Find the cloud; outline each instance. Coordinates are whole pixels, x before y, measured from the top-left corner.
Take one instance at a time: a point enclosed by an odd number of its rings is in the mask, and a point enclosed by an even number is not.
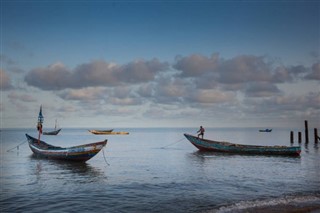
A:
[[[287,68],[283,66],[281,66],[276,68],[274,73],[272,77],[272,82],[281,83],[292,81],[292,77],[289,72]]]
[[[246,89],[245,90],[245,95],[249,97],[268,97],[273,96],[279,93],[280,93],[280,91],[276,85],[268,83],[269,82],[253,82],[249,84],[248,84]]]
[[[266,62],[265,62],[263,57],[260,57],[248,55],[241,55],[226,61],[219,67],[219,74],[218,82],[227,84],[242,83],[251,82],[264,81],[270,81],[271,77],[270,68]]]
[[[318,110],[314,107],[317,103],[317,96],[309,94],[305,97],[287,96],[278,88],[285,88],[279,85],[288,82],[293,83],[297,80],[316,79],[319,72],[319,64],[315,64],[311,67],[301,66],[288,66],[278,65],[273,62],[268,62],[265,56],[241,55],[228,59],[223,59],[214,54],[209,57],[194,54],[186,57],[176,57],[175,61],[171,66],[166,62],[161,62],[157,59],[149,60],[138,60],[123,65],[106,62],[102,60],[83,63],[71,70],[61,63],[56,63],[44,68],[33,69],[25,76],[25,80],[32,85],[44,90],[51,90],[65,101],[73,101],[77,109],[93,114],[104,112],[110,112],[114,109],[121,110],[132,110],[149,118],[174,117],[200,113],[203,118],[219,115],[221,119],[229,115],[240,115],[244,117],[252,114],[258,116],[264,112],[276,115],[276,112],[284,111],[288,113],[296,108],[303,110],[303,105],[308,106],[307,102],[314,103],[308,112],[314,113]]]
[[[248,97],[269,97],[281,93],[277,84],[292,82],[305,79],[316,80],[320,80],[320,67],[319,63],[314,64],[311,68],[302,65],[290,66],[277,65],[274,61],[268,61],[266,56],[241,55],[228,59],[219,58],[216,54],[209,58],[205,56],[193,54],[195,55],[184,57],[178,56],[173,67],[181,72],[175,77],[180,78],[187,78],[192,83],[196,90],[209,90],[213,89],[229,91],[240,91]]]
[[[203,74],[204,73],[210,72],[214,71],[217,67],[219,62],[219,55],[217,54],[212,54],[211,58],[197,54],[194,54],[186,57],[177,56],[176,59],[176,63],[172,67],[176,69],[182,71],[181,76],[182,77],[195,77]]]
[[[25,80],[29,85],[37,87],[44,90],[58,90],[64,88],[69,84],[69,80],[71,76],[72,75],[62,63],[56,63],[44,68],[38,68],[34,69],[31,71],[25,76]]]
[[[114,105],[126,105],[124,106],[131,105],[141,105],[143,102],[141,97],[135,93],[135,91],[131,88],[127,86],[123,86],[125,87],[116,87],[112,89],[112,93],[110,97],[106,100],[106,102]]]
[[[303,111],[309,108],[317,109],[318,111],[320,110],[319,105],[320,107],[320,92],[309,92],[309,93],[305,95],[295,96],[285,96],[275,97],[272,99],[270,104],[274,104],[276,106],[281,106],[282,109]]]
[[[116,73],[116,75],[120,81],[126,82],[129,83],[140,83],[147,82],[153,80],[154,80],[156,74],[160,71],[166,71],[169,67],[168,63],[164,62],[162,63],[157,59],[153,59],[149,61],[138,60],[119,67],[119,68]]]
[[[151,83],[148,83],[140,85],[139,90],[138,88],[137,92],[141,97],[147,98],[151,98],[154,94],[154,85]]]
[[[11,80],[7,73],[4,70],[0,69],[0,89],[3,90],[8,90],[13,88],[12,83],[11,85]]]
[[[186,57],[177,57],[173,67],[177,69],[181,72],[178,76],[182,78],[185,77],[192,78],[197,89],[214,89],[219,87],[228,90],[243,90],[247,87],[246,84],[253,82],[274,82],[273,74],[274,75],[271,64],[267,62],[265,58],[261,56],[245,55],[240,55],[227,60],[219,58],[217,54],[213,54],[210,58],[200,55],[193,55]],[[278,69],[276,73],[278,82],[281,76],[281,81],[286,81],[289,77],[287,71]]]
[[[185,98],[189,95],[189,90],[191,89],[192,85],[187,80],[178,78],[166,77],[159,77],[154,85],[153,91],[154,91],[152,100],[156,103],[170,104],[175,103],[182,103]]]
[[[319,113],[320,111],[319,107],[320,103],[320,92],[309,92],[308,94],[302,95],[288,95],[290,96],[284,95],[274,96],[269,98],[259,99],[246,99],[247,105],[255,106],[254,107],[254,109],[259,113],[269,113],[273,112],[277,113],[282,112],[280,113],[304,112],[311,109]],[[314,114],[318,117],[320,115],[318,114]],[[292,114],[292,118],[296,115]]]
[[[32,70],[25,76],[25,80],[29,85],[37,87],[44,90],[62,90],[68,88],[82,88],[94,86],[101,86],[110,87],[122,85],[129,83],[133,84],[147,82],[154,79],[155,75],[159,72],[168,69],[168,64],[164,62],[160,62],[157,58],[149,61],[140,60],[123,65],[118,65],[113,63],[109,63],[101,60],[79,65],[73,70],[68,69],[61,63],[56,63],[44,68],[37,68]]]
[[[35,99],[31,96],[27,94],[19,94],[15,92],[12,92],[8,94],[8,98],[13,101],[17,101],[18,100],[24,102],[36,102],[36,99]]]
[[[305,78],[305,79],[314,80],[320,80],[320,63],[317,63],[313,64],[313,65],[311,69],[312,72],[311,73],[306,75]]]
[[[192,93],[190,97],[188,97],[188,100],[192,102],[201,103],[214,103],[214,104],[230,102],[234,101],[236,97],[234,92],[225,92],[217,90],[196,90],[196,91]]]
[[[125,105],[138,105],[142,103],[142,99],[133,93],[129,87],[117,87],[113,88],[95,87],[88,87],[90,88],[76,89],[69,89],[58,93],[59,97],[65,100],[79,101],[82,103],[90,103],[95,102],[95,104],[100,104]],[[92,105],[88,107],[92,109]]]
[[[92,88],[87,88],[74,90],[70,90],[64,91],[59,93],[58,96],[65,100],[75,100],[86,101],[103,99],[108,94],[106,90],[107,89],[105,89],[98,87],[93,88],[91,87]]]
[[[141,99],[133,97],[120,98],[114,97],[112,97],[109,99],[111,104],[116,105],[138,105],[142,104],[142,103]]]

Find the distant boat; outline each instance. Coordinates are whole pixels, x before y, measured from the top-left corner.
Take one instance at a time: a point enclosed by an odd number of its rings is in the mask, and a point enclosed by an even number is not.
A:
[[[263,129],[259,130],[259,132],[271,132],[273,130],[271,129]]]
[[[61,130],[61,128],[56,130],[48,132],[43,132],[43,135],[57,135]]]
[[[56,135],[61,131],[61,127],[60,129],[57,129],[57,119],[55,122],[55,130],[53,131],[47,132],[43,132],[43,135]]]
[[[30,135],[26,134],[30,149],[33,151],[36,156],[41,157],[60,160],[76,161],[80,162],[84,162],[90,159],[96,155],[107,143],[107,140],[106,140],[99,142],[82,145],[64,148],[55,146],[45,143],[45,142],[32,137]]]
[[[130,133],[128,132],[123,132],[125,131],[119,132],[113,132],[113,128],[112,130],[101,130],[103,131],[99,130],[87,130],[93,134],[98,135],[127,135]]]
[[[109,133],[113,131],[113,129],[110,129],[106,130],[87,130],[93,134],[102,134]]]
[[[226,142],[220,142],[211,140],[203,139],[188,134],[184,134],[185,137],[196,147],[201,151],[226,152],[225,153],[249,154],[275,155],[287,155],[296,156],[300,155],[301,151],[301,147],[297,146],[296,147],[278,146],[267,146],[245,145],[237,144]]]

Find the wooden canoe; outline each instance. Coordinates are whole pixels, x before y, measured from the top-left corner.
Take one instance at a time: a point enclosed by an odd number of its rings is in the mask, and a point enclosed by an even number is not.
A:
[[[110,133],[114,130],[112,129],[108,129],[110,130],[87,130],[93,134],[105,134]]]
[[[90,159],[96,155],[107,143],[107,140],[99,142],[64,148],[55,146],[45,143],[45,142],[32,137],[30,135],[26,134],[26,135],[29,145],[30,148],[36,156],[41,157],[62,160],[84,162]]]
[[[204,139],[199,138],[195,136],[187,134],[183,135],[196,147],[201,151],[206,151],[223,152],[228,153],[247,154],[251,154],[274,155],[286,155],[299,156],[301,152],[301,147],[299,146],[295,146],[290,147],[284,146],[267,146],[247,145],[237,144],[226,142],[222,142]]]
[[[61,130],[61,128],[56,130],[48,132],[44,132],[41,134],[46,135],[57,135]]]
[[[87,130],[93,134],[98,135],[127,135],[130,133],[128,132],[112,132],[114,131],[106,132],[97,131],[91,130]]]

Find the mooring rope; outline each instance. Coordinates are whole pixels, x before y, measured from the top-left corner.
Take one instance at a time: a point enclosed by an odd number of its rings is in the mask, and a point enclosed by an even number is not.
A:
[[[16,150],[19,150],[19,146],[27,142],[29,140],[26,140],[16,146],[12,148],[7,150],[7,152],[8,152],[16,148],[18,149]]]
[[[104,146],[102,150],[103,152],[103,156],[105,161],[108,166],[109,166],[111,165],[107,162],[104,151],[105,147]]]
[[[186,138],[181,138],[180,140],[176,141],[175,142],[162,147],[160,148],[163,149],[170,146],[174,145],[180,142]]]

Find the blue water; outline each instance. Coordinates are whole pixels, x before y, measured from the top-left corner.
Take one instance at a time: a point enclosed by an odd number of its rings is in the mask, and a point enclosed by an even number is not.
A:
[[[233,212],[259,206],[271,206],[280,204],[298,206],[307,205],[320,206],[320,149],[314,143],[310,134],[311,140],[307,146],[303,143],[301,157],[289,157],[236,155],[213,153],[201,153],[188,141],[184,138],[183,133],[195,134],[197,129],[151,128],[137,128],[133,129],[115,129],[115,131],[129,131],[130,135],[93,135],[85,129],[63,129],[58,136],[42,136],[42,140],[56,146],[70,146],[99,141],[108,139],[108,143],[104,150],[90,160],[83,164],[78,164],[35,158],[25,140],[25,132],[37,137],[37,132],[33,129],[7,129],[1,131],[1,172],[0,179],[1,189],[0,212]],[[205,138],[244,144],[271,145],[285,145],[290,146],[290,129],[275,129],[270,133],[260,133],[254,128],[218,128],[214,129],[206,129]],[[19,149],[13,148],[22,142]]]

